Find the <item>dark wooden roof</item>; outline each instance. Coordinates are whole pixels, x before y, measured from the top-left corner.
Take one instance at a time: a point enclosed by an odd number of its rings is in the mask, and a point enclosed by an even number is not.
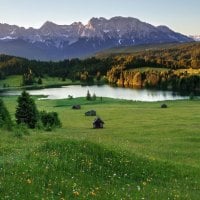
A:
[[[81,109],[81,106],[79,105],[74,105],[73,104],[72,109]]]
[[[96,116],[96,111],[95,110],[92,110],[85,112],[85,115]]]
[[[104,124],[104,121],[100,120],[102,119],[98,117],[94,120],[93,124],[100,123]]]

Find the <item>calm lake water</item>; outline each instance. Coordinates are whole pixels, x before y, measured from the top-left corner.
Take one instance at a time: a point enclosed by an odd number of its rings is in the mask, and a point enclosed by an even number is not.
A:
[[[69,94],[70,95],[74,97],[85,97],[87,93],[88,89],[90,93],[92,96],[94,92],[98,97],[107,97],[119,99],[124,99],[128,100],[141,101],[151,102],[156,101],[173,100],[184,99],[189,99],[189,97],[184,97],[169,91],[161,91],[153,90],[139,89],[141,90],[136,89],[124,88],[112,87],[107,85],[101,86],[88,86],[73,85],[69,86],[64,86],[60,88],[38,89],[40,90],[31,90],[28,92],[32,95],[45,95],[46,97],[40,99],[63,99],[68,98]],[[11,95],[20,95],[22,91],[7,91],[7,92],[0,94],[4,96]]]

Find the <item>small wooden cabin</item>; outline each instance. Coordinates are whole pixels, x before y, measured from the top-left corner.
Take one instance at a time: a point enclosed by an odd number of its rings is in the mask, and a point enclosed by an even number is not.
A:
[[[79,105],[74,105],[73,104],[72,109],[77,110],[81,109],[81,106]]]
[[[96,116],[96,111],[95,110],[92,110],[85,112],[85,116]]]
[[[103,128],[104,122],[98,117],[94,120],[93,124],[93,128],[97,128],[95,129],[99,128]]]

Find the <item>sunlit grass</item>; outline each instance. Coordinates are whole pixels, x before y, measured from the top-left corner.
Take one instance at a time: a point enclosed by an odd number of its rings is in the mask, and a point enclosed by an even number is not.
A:
[[[143,72],[150,71],[165,72],[169,71],[170,70],[166,68],[162,68],[150,67],[144,67],[140,68],[137,68],[128,70],[128,71]]]
[[[158,198],[167,199],[185,199],[199,194],[198,189],[199,181],[195,182],[195,176],[200,174],[196,169],[196,174],[190,174],[190,170],[185,169],[181,166],[174,166],[167,163],[158,161],[141,158],[134,155],[131,156],[121,152],[117,152],[109,150],[98,145],[86,142],[68,141],[63,142],[49,142],[29,153],[23,161],[18,163],[6,163],[6,168],[1,169],[3,175],[1,179],[1,195],[8,198],[23,199],[29,196],[29,199],[40,199],[44,198],[59,199],[71,199],[75,198],[86,199],[134,199],[149,198],[154,199]],[[191,193],[194,190],[196,194]]]
[[[194,199],[198,199],[200,192],[200,151],[199,147],[200,137],[200,114],[200,105],[198,100],[194,101],[172,101],[164,102],[168,105],[168,109],[160,109],[161,102],[147,103],[119,100],[115,100],[104,97],[102,102],[98,97],[96,101],[87,101],[83,98],[75,99],[36,101],[39,110],[56,111],[60,116],[63,126],[61,129],[56,129],[51,132],[46,132],[39,130],[31,131],[29,136],[25,135],[21,138],[15,138],[13,132],[0,131],[0,199],[85,199]],[[85,117],[84,113],[91,109],[97,110],[97,114],[105,121],[105,129],[97,130],[92,129],[92,124],[94,117]],[[14,120],[14,114],[16,106],[16,97],[5,97],[4,100]],[[82,106],[82,110],[72,110],[71,107],[74,103]]]
[[[14,88],[12,87],[20,87],[22,84],[22,76],[18,75],[12,75],[14,76],[10,76],[3,80],[0,80],[0,88],[5,88],[10,87]]]

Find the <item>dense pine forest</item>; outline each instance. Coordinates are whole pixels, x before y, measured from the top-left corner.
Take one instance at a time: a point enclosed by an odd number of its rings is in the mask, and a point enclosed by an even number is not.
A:
[[[71,79],[73,82],[78,80],[82,83],[87,84],[92,84],[98,82],[107,82],[114,85],[123,87],[146,88],[153,88],[189,92],[200,92],[200,43],[188,43],[186,44],[177,44],[163,45],[159,47],[140,47],[142,48],[135,47],[136,51],[132,46],[132,51],[117,52],[114,51],[106,55],[88,58],[83,60],[79,59],[74,59],[57,62],[45,62],[4,55],[0,55],[0,79],[4,79],[11,75],[22,75],[23,83],[25,85],[32,85],[36,79],[42,81],[43,76],[58,77],[62,79]]]

